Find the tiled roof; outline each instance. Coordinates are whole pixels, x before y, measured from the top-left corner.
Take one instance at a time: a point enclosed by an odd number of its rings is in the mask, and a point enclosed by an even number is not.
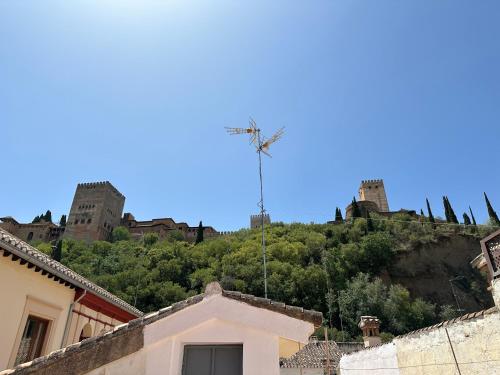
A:
[[[126,335],[134,335],[136,331],[147,325],[171,315],[200,302],[207,296],[216,294],[220,294],[227,298],[235,299],[243,303],[277,312],[282,314],[314,323],[320,316],[322,320],[322,314],[318,312],[287,305],[261,298],[236,292],[231,292],[223,290],[218,282],[211,282],[206,288],[205,293],[194,296],[152,313],[142,316],[127,323],[117,326],[112,330],[97,336],[86,339],[80,342],[58,350],[53,352],[46,356],[38,358],[30,362],[19,365],[13,369],[0,372],[0,375],[14,374],[18,375],[37,374],[41,369],[52,368],[60,366],[68,361],[67,356],[74,356],[80,360],[83,358],[84,352],[95,350],[95,346],[105,347],[107,345],[112,345],[113,340],[119,339]],[[337,346],[332,342],[330,346],[332,365],[338,363],[340,353]],[[86,370],[87,372],[109,362],[107,362],[96,365],[94,362],[94,367]]]
[[[240,301],[256,307],[267,309],[273,311],[298,319],[313,323],[317,328],[322,324],[323,318],[323,313],[312,310],[307,310],[300,307],[288,305],[268,299],[233,291],[222,290],[222,295],[228,298]]]
[[[56,261],[47,255],[41,252],[32,246],[12,235],[8,232],[0,228],[0,249],[7,251],[32,264],[75,286],[98,296],[110,303],[126,311],[135,316],[142,316],[142,312],[111,293],[88,280],[67,267]]]
[[[280,360],[280,368],[323,368],[326,366],[327,350],[325,341],[318,341],[314,342],[310,342],[290,358]],[[335,342],[329,340],[328,344],[330,364],[331,368],[336,368],[340,360],[342,354],[339,348]]]

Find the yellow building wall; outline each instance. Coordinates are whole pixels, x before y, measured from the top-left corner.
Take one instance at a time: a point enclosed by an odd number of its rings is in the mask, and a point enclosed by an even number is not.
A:
[[[33,268],[28,270],[27,265],[20,265],[19,260],[14,262],[11,257],[0,256],[0,329],[1,334],[0,345],[0,371],[12,367],[17,351],[16,339],[19,340],[25,325],[28,309],[37,309],[41,312],[41,317],[47,318],[47,313],[55,318],[50,325],[46,344],[43,349],[42,356],[60,348],[69,307],[74,298],[75,291],[53,280],[41,275],[41,272],[35,272]],[[31,312],[36,315],[35,310]]]
[[[288,358],[295,354],[296,353],[305,346],[305,345],[299,342],[279,337],[279,354],[280,358]]]
[[[447,326],[448,333],[454,350],[461,373],[471,375],[500,374],[500,313],[496,311],[482,317],[454,323]],[[454,375],[458,373],[451,349],[446,334],[445,328],[440,328],[396,339],[398,365],[401,375],[419,375],[424,374],[435,375]]]

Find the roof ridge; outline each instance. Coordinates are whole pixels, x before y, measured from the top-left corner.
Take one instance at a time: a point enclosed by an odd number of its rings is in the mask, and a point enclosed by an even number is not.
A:
[[[53,272],[55,271],[59,277],[73,284],[76,282],[78,287],[91,292],[94,292],[110,302],[123,308],[132,314],[140,316],[144,314],[139,310],[105,289],[92,282],[61,263],[53,259],[27,243],[16,237],[4,229],[0,228],[0,245],[2,242],[16,250],[17,255],[28,257],[26,260],[33,260],[46,266]],[[12,252],[10,248],[5,250]]]

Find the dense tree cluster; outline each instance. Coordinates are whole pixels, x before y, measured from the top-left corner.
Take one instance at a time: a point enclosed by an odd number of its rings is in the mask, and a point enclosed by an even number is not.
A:
[[[343,318],[344,339],[353,339],[360,333],[356,325],[362,314],[374,314],[380,317],[385,331],[396,334],[436,322],[442,312],[439,308],[422,300],[413,300],[407,290],[398,285],[385,285],[378,279],[399,251],[409,251],[420,243],[433,241],[447,231],[452,234],[456,227],[443,225],[433,228],[428,219],[417,221],[405,214],[395,215],[387,221],[373,212],[368,218],[360,218],[341,224],[286,224],[276,223],[266,227],[266,238],[268,254],[268,280],[269,298],[291,304],[322,311],[326,319],[325,323],[335,330],[341,327],[339,316]],[[60,244],[53,249],[49,244],[38,244],[38,248],[83,275],[145,312],[153,311],[203,291],[204,285],[217,279],[225,289],[263,296],[263,290],[260,233],[256,230],[241,230],[231,235],[192,244],[183,241],[183,234],[174,232],[165,240],[160,241],[156,233],[145,234],[140,241],[132,240],[126,227],[116,227],[113,232],[111,242],[97,241],[90,244],[65,239],[61,250]]]

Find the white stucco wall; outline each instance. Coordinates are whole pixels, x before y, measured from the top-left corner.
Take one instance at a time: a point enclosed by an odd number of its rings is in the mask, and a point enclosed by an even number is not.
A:
[[[342,356],[340,362],[340,374],[345,375],[396,375],[400,374],[397,359],[396,345],[393,343],[389,343],[380,346],[363,350],[347,355]]]
[[[41,272],[34,272],[34,268],[28,269],[26,265],[20,265],[19,261],[13,262],[10,257],[0,256],[0,294],[2,302],[0,306],[0,371],[12,367],[12,353],[17,353],[16,338],[23,329],[27,318],[23,314],[29,299],[41,306],[40,311],[50,310],[55,312],[55,319],[51,325],[46,345],[43,350],[42,355],[60,348],[62,338],[69,307],[74,297],[75,291],[53,280],[41,275]],[[52,318],[41,314],[35,314],[47,319]]]
[[[217,295],[212,295],[201,302],[148,325],[144,329],[144,348],[138,352],[108,364],[89,373],[93,375],[123,375],[127,374],[168,375],[181,375],[184,345],[196,344],[243,344],[243,375],[280,375],[279,365],[280,337],[306,344],[314,329],[313,324],[285,316],[285,315],[251,306],[247,304]]]
[[[497,312],[480,318],[456,322],[447,326],[448,333],[462,374],[475,375],[490,374],[500,374],[500,314]],[[401,374],[408,375],[432,374],[439,375],[453,375],[458,373],[449,342],[444,327],[405,337],[394,339],[397,348],[398,362]]]

